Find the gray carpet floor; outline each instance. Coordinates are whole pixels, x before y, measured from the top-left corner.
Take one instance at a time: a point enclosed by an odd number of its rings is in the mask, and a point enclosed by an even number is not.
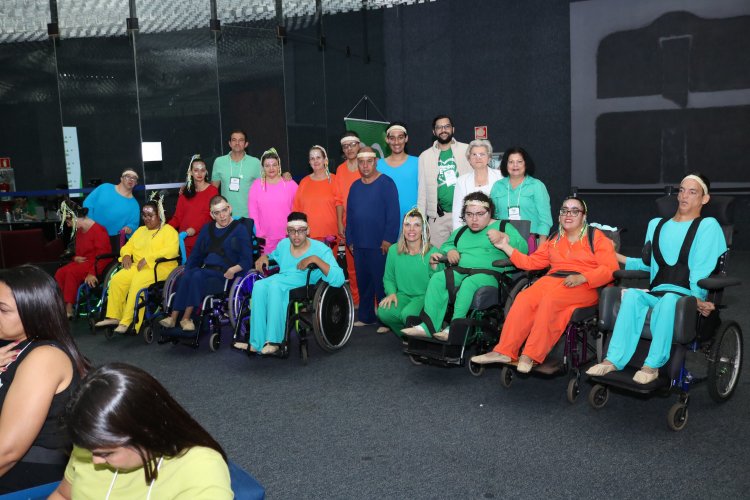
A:
[[[96,364],[117,360],[135,364],[153,373],[223,445],[231,458],[252,473],[266,489],[268,499],[317,498],[357,499],[392,498],[416,499],[461,498],[741,498],[750,490],[750,368],[746,365],[733,398],[723,405],[714,404],[703,385],[693,387],[688,424],[681,433],[668,430],[666,414],[677,397],[645,399],[614,392],[603,410],[593,410],[586,401],[590,385],[586,382],[576,404],[568,404],[565,393],[568,378],[518,377],[508,389],[500,386],[500,369],[487,369],[482,377],[471,376],[466,368],[444,368],[413,365],[403,353],[399,341],[391,334],[377,334],[374,327],[356,328],[347,347],[331,355],[311,343],[309,364],[303,367],[295,348],[289,360],[252,358],[228,348],[231,333],[227,330],[219,352],[210,353],[205,337],[199,350],[180,345],[147,345],[138,337],[116,337],[110,341],[90,334],[84,320],[74,323],[75,336],[82,350]],[[750,252],[734,252],[731,267],[745,284],[727,292],[723,319],[738,320],[747,338],[750,333]],[[701,364],[700,354],[690,359],[694,367]]]

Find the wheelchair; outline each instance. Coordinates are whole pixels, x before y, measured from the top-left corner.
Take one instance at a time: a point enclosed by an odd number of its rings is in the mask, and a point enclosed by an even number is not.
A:
[[[96,276],[99,283],[93,287],[84,282],[79,286],[73,311],[73,319],[87,318],[90,330],[94,333],[94,324],[99,321],[102,310],[102,306],[106,300],[107,287],[110,280],[117,268],[117,254],[112,253],[99,255],[95,256],[95,264]],[[99,262],[106,259],[114,259],[105,265],[101,265]]]
[[[531,373],[549,377],[570,374],[566,390],[566,397],[569,403],[575,403],[581,391],[582,368],[592,363],[601,361],[600,355],[602,351],[601,344],[602,340],[598,328],[598,305],[575,309],[561,337],[550,352],[544,362],[533,367]],[[501,384],[505,389],[510,388],[513,381],[516,376],[515,369],[517,362],[502,365],[501,372]],[[612,240],[616,251],[620,249],[620,231],[602,231],[606,236]],[[528,287],[544,275],[546,270],[527,272]],[[593,241],[593,227],[589,226],[589,242]],[[500,264],[510,263],[503,260]]]
[[[450,325],[448,338],[444,341],[431,337],[407,337],[404,352],[413,364],[420,365],[426,364],[445,367],[460,366],[466,365],[473,376],[481,376],[484,372],[485,366],[466,361],[470,358],[488,352],[497,344],[501,327],[516,295],[531,284],[526,274],[518,271],[507,273],[485,270],[473,270],[479,273],[493,274],[498,280],[498,287],[485,286],[478,289],[475,293],[466,318],[453,320]],[[510,220],[506,222],[513,225],[524,239],[528,240],[530,233],[530,222],[526,220]],[[406,326],[413,326],[422,322],[421,317],[409,317]],[[513,266],[507,261],[496,261],[491,265],[498,267]],[[449,318],[452,314],[452,299],[445,314]],[[447,264],[447,258],[441,261]]]
[[[709,277],[699,281],[698,285],[708,291],[707,300],[715,304],[716,308],[707,318],[697,313],[697,298],[690,296],[681,297],[677,302],[670,357],[667,363],[659,369],[659,379],[644,385],[635,383],[631,378],[642,365],[648,353],[651,337],[649,324],[650,310],[634,355],[622,371],[614,371],[602,376],[593,376],[589,379],[594,382],[588,397],[589,402],[594,409],[601,409],[607,404],[611,388],[638,393],[645,396],[656,395],[666,397],[677,393],[678,401],[672,405],[667,414],[667,426],[674,431],[681,431],[687,424],[691,386],[706,381],[710,397],[718,403],[724,403],[732,397],[738,383],[742,365],[743,340],[741,328],[736,321],[720,319],[720,311],[726,307],[722,302],[724,289],[741,284],[738,279],[727,276],[726,271],[729,251],[719,258],[715,270]],[[605,290],[600,301],[598,329],[605,338],[600,358],[604,358],[614,326],[620,303],[622,287],[618,286]],[[715,217],[722,227],[729,249],[731,246],[733,229],[730,215],[733,202],[732,197],[712,196],[710,202],[704,206],[702,215]],[[657,200],[659,214],[663,217],[672,217],[676,206],[676,196],[667,196]],[[695,373],[686,366],[686,359],[693,355],[704,358],[708,372],[704,375]],[[640,271],[617,271],[614,276],[618,280],[649,280],[649,273]],[[651,258],[650,246],[644,248],[644,261]]]
[[[354,306],[353,299],[348,283],[344,283],[341,287],[334,287],[322,280],[316,283],[310,283],[311,272],[318,267],[310,265],[307,272],[306,285],[290,290],[286,318],[285,335],[278,351],[269,356],[283,358],[289,358],[292,335],[296,333],[300,358],[303,365],[307,365],[309,355],[308,340],[312,332],[318,346],[326,352],[334,352],[343,348],[351,337],[354,323]],[[253,283],[265,276],[259,273],[254,275],[249,273],[246,279],[236,284],[230,293],[230,317],[235,322],[233,340],[237,342],[247,338],[248,346],[246,351],[248,355],[255,354],[250,350],[249,341],[251,311],[251,296]]]

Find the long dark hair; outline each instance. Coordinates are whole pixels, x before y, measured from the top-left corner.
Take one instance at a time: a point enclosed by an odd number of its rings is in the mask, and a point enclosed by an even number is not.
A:
[[[515,154],[520,154],[524,160],[525,166],[525,174],[533,176],[535,171],[535,163],[527,151],[523,147],[514,146],[506,150],[503,155],[500,166],[500,171],[504,178],[509,176],[507,164],[510,155]]]
[[[24,265],[12,268],[0,270],[0,281],[9,287],[16,302],[17,310],[27,338],[31,340],[44,340],[57,342],[71,358],[75,368],[80,376],[84,376],[90,366],[86,358],[82,355],[71,336],[70,325],[67,319],[62,294],[56,282],[48,273],[33,265]]]
[[[201,425],[196,422],[156,379],[142,369],[123,363],[110,363],[95,369],[83,380],[67,406],[66,422],[73,444],[89,450],[124,446],[131,447],[139,454],[144,464],[145,480],[147,484],[158,477],[157,465],[160,457],[175,457],[195,446],[207,447],[218,451],[226,461],[226,455],[221,447]]]

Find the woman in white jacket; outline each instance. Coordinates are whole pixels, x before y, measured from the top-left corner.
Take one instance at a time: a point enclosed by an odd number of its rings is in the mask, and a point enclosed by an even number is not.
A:
[[[491,143],[488,140],[478,139],[471,142],[468,146],[466,155],[472,168],[472,172],[459,176],[456,183],[453,201],[453,231],[466,223],[461,218],[463,202],[466,195],[475,192],[480,191],[489,196],[491,190],[494,183],[503,177],[499,170],[489,168],[489,162],[493,151]]]

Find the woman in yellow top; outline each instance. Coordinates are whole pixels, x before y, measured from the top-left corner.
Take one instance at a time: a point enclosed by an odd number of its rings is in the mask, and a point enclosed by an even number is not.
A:
[[[74,499],[149,499],[229,500],[233,498],[226,456],[220,445],[186,411],[157,380],[140,368],[120,363],[111,363],[92,371],[84,380],[68,406],[66,423],[74,448],[61,483],[49,498],[53,500]]]
[[[120,260],[123,268],[115,273],[109,283],[106,318],[94,326],[99,327],[117,325],[114,331],[118,333],[125,333],[129,328],[133,320],[138,291],[154,283],[154,273],[155,261],[160,258],[176,258],[179,253],[179,239],[177,231],[171,226],[164,223],[163,211],[159,202],[151,200],[145,203],[141,211],[144,226],[139,227],[120,251]],[[158,281],[165,280],[173,269],[178,265],[176,261],[169,261],[158,265],[156,277]],[[140,327],[144,311],[140,309],[135,327],[136,332]]]

